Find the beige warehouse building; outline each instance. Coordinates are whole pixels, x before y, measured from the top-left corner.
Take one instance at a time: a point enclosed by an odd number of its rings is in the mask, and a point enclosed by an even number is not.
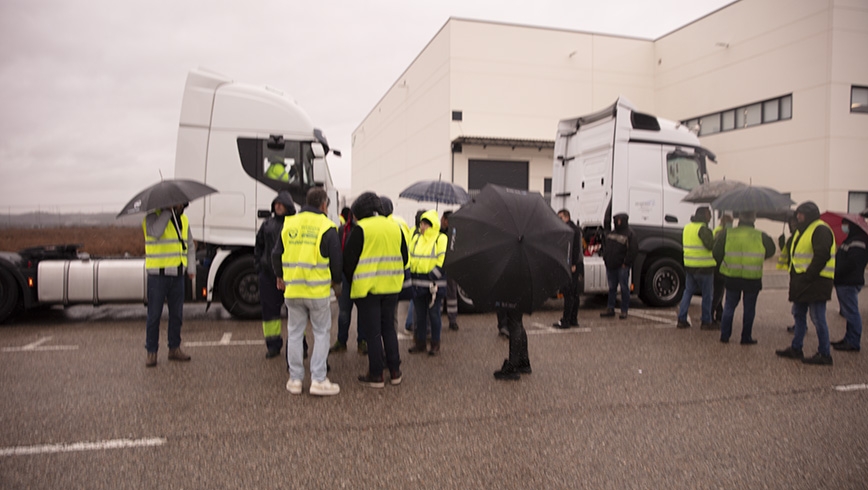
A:
[[[868,0],[740,0],[656,40],[650,40],[450,18],[353,133],[352,190],[356,194],[369,189],[394,197],[397,213],[409,218],[423,205],[396,197],[403,188],[418,180],[442,178],[474,191],[489,182],[546,193],[550,187],[555,132],[558,120],[590,113],[610,105],[622,95],[644,112],[682,122],[698,132],[702,145],[717,153],[718,165],[711,165],[710,177],[740,180],[789,192],[795,201],[815,200],[822,209],[860,212],[868,205]]]

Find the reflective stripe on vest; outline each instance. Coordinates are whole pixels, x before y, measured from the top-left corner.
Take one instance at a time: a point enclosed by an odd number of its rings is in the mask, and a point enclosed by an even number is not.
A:
[[[691,222],[684,227],[682,237],[684,266],[691,268],[703,268],[714,267],[717,265],[712,255],[712,251],[707,249],[699,236],[699,232],[706,224],[699,222]]]
[[[778,257],[776,267],[777,270],[787,270],[789,267],[789,251],[786,247],[782,249],[780,254]]]
[[[762,232],[750,227],[737,227],[727,230],[724,257],[719,271],[724,275],[732,278],[761,279],[763,274],[763,265],[765,254]]]
[[[177,275],[178,266],[187,267],[187,253],[185,246],[188,236],[189,225],[186,215],[180,215],[181,237],[179,238],[175,227],[170,220],[159,238],[150,237],[147,232],[146,218],[141,222],[145,238],[145,269],[154,273],[163,270],[173,270],[169,275]],[[157,210],[156,215],[160,214],[163,210]]]
[[[296,215],[285,217],[281,238],[284,248],[282,259],[285,288],[284,297],[289,298],[320,299],[330,297],[331,275],[329,265],[329,259],[321,255],[320,248],[323,235],[331,228],[336,228],[335,224],[324,215],[311,212],[302,212]]]
[[[800,231],[796,231],[793,237],[790,253],[791,260],[789,268],[798,274],[805,273],[813,258],[813,253],[812,236],[815,230],[819,227],[825,227],[831,231],[831,228],[824,222],[818,219],[811,223],[806,229],[802,237]],[[835,267],[835,257],[836,253],[834,239],[830,251],[830,258],[826,263],[820,274],[821,277],[833,279]]]
[[[426,274],[432,271],[436,267],[442,267],[445,257],[447,245],[447,239],[445,235],[438,233],[434,236],[429,236],[435,232],[427,231],[426,236],[420,235],[415,235],[410,251],[410,267],[411,273],[418,274]]]
[[[395,294],[401,291],[404,280],[404,264],[401,252],[401,245],[402,233],[400,225],[386,217],[378,216],[373,216],[357,221],[356,225],[362,227],[364,239],[363,248],[353,275],[350,294],[352,299],[362,298],[372,294]]]

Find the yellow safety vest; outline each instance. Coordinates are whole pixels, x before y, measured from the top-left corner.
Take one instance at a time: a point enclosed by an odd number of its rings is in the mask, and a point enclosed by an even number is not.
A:
[[[287,166],[283,163],[277,162],[272,162],[264,175],[268,178],[272,180],[276,180],[284,182],[289,182],[289,170]]]
[[[388,218],[381,216],[372,216],[358,221],[357,226],[361,227],[364,233],[364,242],[357,266],[353,274],[350,294],[352,299],[362,298],[372,294],[396,294],[401,291],[404,279],[404,263],[401,251],[401,242],[402,232],[399,225]]]
[[[691,222],[684,227],[682,237],[684,266],[690,268],[701,268],[716,267],[717,264],[712,255],[712,251],[707,249],[699,236],[699,232],[706,224],[699,222]]]
[[[727,230],[725,245],[725,253],[720,269],[722,275],[733,278],[754,279],[761,279],[763,274],[763,264],[765,257],[762,232],[753,228],[740,226]]]
[[[794,234],[790,248],[790,269],[798,274],[805,273],[813,258],[812,236],[815,229],[822,226],[828,228],[831,233],[831,228],[824,222],[818,219],[813,222],[805,229],[804,236],[800,237],[801,233],[797,230]],[[830,258],[826,263],[820,274],[821,277],[834,279],[835,259],[836,252],[834,240],[833,239],[830,252]]]
[[[168,275],[184,275],[180,267],[187,268],[187,257],[186,244],[188,237],[189,224],[186,215],[180,215],[181,233],[180,238],[170,218],[160,238],[155,238],[147,234],[146,221],[147,217],[141,222],[145,238],[145,268],[150,274],[161,273]],[[155,214],[160,215],[163,210],[157,210]]]
[[[778,257],[776,267],[777,270],[789,270],[790,259],[789,250],[790,247],[786,245],[781,249],[780,255]],[[791,242],[788,244],[791,245]]]
[[[285,218],[281,235],[284,251],[282,256],[283,278],[285,285],[285,298],[320,299],[330,297],[331,275],[329,265],[329,259],[321,255],[320,248],[323,235],[330,229],[336,228],[334,223],[322,214],[305,211],[293,216],[289,216]]]

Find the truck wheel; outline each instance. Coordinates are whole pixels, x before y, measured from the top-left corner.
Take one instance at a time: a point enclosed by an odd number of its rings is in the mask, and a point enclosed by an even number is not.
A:
[[[6,269],[0,269],[0,324],[12,315],[18,302],[19,293],[17,284],[13,276]]]
[[[674,306],[680,301],[684,288],[684,272],[680,263],[670,258],[658,258],[651,263],[643,276],[642,292],[641,299],[650,306],[665,307]]]
[[[259,282],[258,275],[254,270],[254,256],[245,254],[227,265],[221,276],[219,284],[219,294],[223,307],[233,316],[243,319],[252,319],[261,318],[261,307],[259,293]]]

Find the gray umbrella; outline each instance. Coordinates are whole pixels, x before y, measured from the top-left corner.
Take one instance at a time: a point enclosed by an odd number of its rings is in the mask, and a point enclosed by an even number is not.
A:
[[[720,196],[711,203],[712,208],[717,210],[744,211],[753,211],[757,212],[787,210],[794,202],[789,197],[773,189],[765,187],[749,186],[732,190]]]
[[[712,202],[719,197],[728,192],[737,189],[747,187],[747,184],[734,180],[720,180],[703,183],[692,189],[682,200],[683,202],[698,203],[703,203],[707,204]]]
[[[448,182],[429,180],[416,182],[399,193],[399,197],[411,199],[418,201],[451,204],[464,204],[470,200],[470,196],[461,186]]]
[[[170,207],[189,202],[193,200],[219,191],[198,181],[180,179],[164,180],[147,188],[140,192],[128,202],[117,216],[118,218],[122,216],[139,213],[146,213],[158,209]]]

